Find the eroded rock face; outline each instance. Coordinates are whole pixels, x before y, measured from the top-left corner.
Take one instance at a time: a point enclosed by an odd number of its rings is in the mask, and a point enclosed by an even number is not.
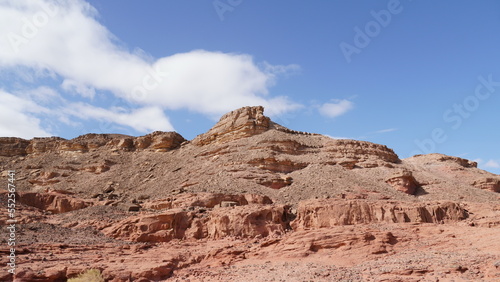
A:
[[[498,178],[481,178],[483,179],[479,179],[473,182],[472,185],[481,189],[482,189],[494,192],[500,193],[500,179]]]
[[[191,224],[194,212],[187,212],[181,209],[171,209],[160,214],[151,214],[128,218],[106,230],[103,232],[106,234],[113,237],[138,242],[168,242],[175,238],[180,239],[184,238],[184,234]]]
[[[26,149],[30,142],[21,138],[11,137],[0,137],[0,156],[12,157],[13,156],[21,156],[26,155]]]
[[[276,176],[272,177],[261,177],[257,179],[257,183],[264,186],[274,189],[280,189],[284,187],[289,186],[294,183],[293,182],[293,178],[288,176],[284,176],[278,177],[279,176]]]
[[[270,197],[253,194],[239,194],[235,195],[211,193],[184,193],[173,197],[146,202],[143,206],[143,208],[148,209],[160,210],[164,209],[181,208],[196,207],[213,208],[225,201],[237,202],[241,206],[251,204],[272,204]]]
[[[70,196],[57,193],[40,193],[27,192],[23,193],[19,193],[19,201],[24,204],[30,206],[57,214],[85,208],[92,205],[92,202],[86,200],[75,198]]]
[[[139,242],[168,242],[174,239],[200,239],[205,238],[218,239],[229,236],[248,237],[254,237],[259,235],[265,237],[272,233],[283,233],[287,225],[284,219],[285,206],[281,205],[248,205],[246,206],[238,206],[222,207],[209,211],[200,208],[188,210],[177,208],[166,210],[159,213],[141,215],[128,218],[104,230],[104,233],[110,236],[124,240]]]
[[[247,237],[252,238],[258,236],[265,237],[274,233],[281,234],[285,231],[286,227],[285,219],[284,215],[286,210],[284,205],[252,205],[250,206],[241,206],[229,208],[222,208],[214,210],[210,215],[210,220],[206,223],[207,227],[208,237],[214,239],[220,239],[228,236]]]
[[[59,173],[51,171],[42,171],[36,178],[30,179],[28,181],[29,183],[38,185],[43,186],[49,185],[60,182],[60,180],[55,178],[59,176]]]
[[[256,107],[244,107],[226,114],[222,117],[216,125],[207,132],[196,137],[192,142],[193,144],[201,146],[213,143],[224,143],[229,141],[251,136],[256,135],[269,130],[271,123],[270,119],[263,114],[264,109],[261,105]]]
[[[368,168],[380,166],[386,166],[390,167],[392,163],[399,163],[400,161],[399,157],[395,154],[393,150],[385,146],[369,142],[344,139],[339,139],[337,140],[332,140],[327,143],[324,148],[326,152],[329,152],[331,158],[330,162],[339,164],[347,168],[351,169],[357,166]]]
[[[413,176],[411,171],[405,170],[401,170],[394,173],[386,179],[386,182],[392,186],[397,190],[408,194],[413,195],[415,194],[419,185],[418,183]]]
[[[320,228],[344,225],[364,224],[384,222],[385,223],[402,223],[407,222],[430,223],[435,223],[443,221],[458,221],[468,217],[468,213],[456,203],[451,203],[419,204],[408,202],[389,203],[385,202],[354,200],[344,201],[327,199],[329,200],[309,200],[300,202],[297,211],[297,218],[291,223],[293,230],[300,230],[312,228]]]
[[[182,136],[175,132],[164,132],[156,131],[152,133],[141,137],[136,138],[132,141],[133,145],[132,147],[136,149],[144,149],[148,148],[155,151],[162,152],[168,151],[179,147],[182,142],[186,141]]]
[[[255,159],[248,162],[250,164],[259,168],[271,171],[271,172],[288,173],[305,168],[308,165],[305,163],[300,163],[285,159],[286,160],[279,160],[272,158],[267,158]]]
[[[431,163],[447,163],[460,166],[460,167],[469,168],[476,168],[477,166],[477,162],[472,161],[465,159],[457,157],[445,155],[444,154],[432,153],[433,154],[420,155],[416,155],[410,158],[411,160],[412,158],[419,159],[423,159],[428,162]]]
[[[184,239],[219,238],[230,236],[252,237],[257,235],[266,236],[271,232],[280,232],[284,230],[285,223],[283,220],[284,206],[269,205],[273,202],[268,197],[254,194],[235,195],[204,193],[185,193],[170,198],[152,201],[144,204],[143,209],[161,210],[161,212],[149,213],[130,217],[104,231],[109,236],[126,240],[140,242],[168,242],[174,239]]]
[[[87,152],[101,147],[108,146],[110,150],[116,149],[123,150],[142,150],[146,149],[154,151],[165,152],[179,147],[182,142],[186,141],[181,135],[175,132],[163,132],[157,131],[150,134],[139,137],[133,137],[117,134],[88,134],[69,140],[57,137],[37,137],[30,140],[26,140],[19,138],[0,138],[0,156],[22,156],[28,154],[51,152]]]

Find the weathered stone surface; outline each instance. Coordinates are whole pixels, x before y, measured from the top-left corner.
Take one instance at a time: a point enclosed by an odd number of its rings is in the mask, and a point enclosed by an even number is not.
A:
[[[56,193],[45,193],[23,192],[18,193],[19,197],[19,202],[29,206],[35,207],[39,209],[51,212],[54,214],[63,213],[71,211],[85,208],[92,205],[92,202],[86,200],[80,199],[67,195]]]
[[[116,225],[104,230],[105,234],[113,237],[132,241],[143,242],[168,242],[175,238],[180,239],[184,238],[184,234],[191,224],[194,212],[188,212],[181,209],[171,209],[158,214],[153,214],[137,216],[128,218]]]
[[[181,135],[175,132],[163,132],[157,131],[150,134],[139,137],[133,137],[117,134],[88,134],[69,140],[57,137],[37,137],[30,140],[25,140],[20,138],[0,137],[0,156],[22,156],[28,154],[32,154],[50,152],[78,152],[83,153],[103,147],[108,146],[111,150],[115,149],[126,150],[137,150],[148,149],[162,152],[171,150],[179,147],[182,142],[186,141]]]
[[[37,153],[41,153],[51,151],[56,151],[60,143],[60,142],[65,141],[65,139],[58,137],[47,137],[43,138],[34,138],[30,141],[26,151],[29,154]]]
[[[472,185],[481,189],[482,189],[494,192],[500,193],[500,178],[493,178],[489,177],[487,178],[482,178],[477,180],[472,183]]]
[[[468,217],[468,213],[456,203],[451,203],[419,204],[408,202],[389,203],[384,201],[343,200],[329,199],[323,200],[309,200],[298,203],[297,218],[291,223],[293,230],[300,230],[314,228],[320,228],[344,225],[364,224],[384,222],[385,223],[402,223],[406,222],[429,223],[435,223],[445,221],[457,221],[462,220]]]
[[[60,174],[56,172],[52,171],[45,171],[38,174],[39,175],[35,178],[27,180],[29,183],[42,186],[50,185],[56,183],[60,182],[60,180],[58,179],[54,179],[59,176],[60,176]]]
[[[385,164],[383,163],[399,163],[400,161],[399,157],[395,154],[393,150],[386,147],[386,146],[364,141],[351,140],[347,139],[331,139],[324,147],[325,151],[329,153],[332,161],[342,162],[354,162],[354,164],[360,164],[361,167],[365,167],[363,163],[368,163],[367,166],[372,167]]]
[[[286,223],[284,222],[285,206],[281,205],[251,205],[247,206],[239,206],[226,208],[222,208],[214,210],[210,213],[210,219],[206,222],[208,237],[214,239],[223,238],[227,236],[250,237],[260,236],[265,237],[271,234],[276,233],[280,234],[284,232],[286,228]]]
[[[30,142],[21,138],[11,137],[0,137],[0,156],[12,157],[13,156],[22,156],[27,154],[26,149]]]
[[[432,154],[420,155],[416,155],[411,158],[421,158],[425,159],[428,163],[429,164],[436,162],[437,163],[446,163],[453,164],[466,168],[476,168],[477,166],[477,162],[476,162],[461,158],[437,153],[430,153]]]
[[[158,151],[168,151],[177,148],[185,141],[186,141],[181,135],[175,132],[163,132],[157,131],[145,136],[149,136],[151,138],[151,142],[150,149]]]
[[[288,173],[305,168],[308,165],[305,163],[299,163],[291,161],[286,159],[282,160],[278,160],[272,157],[270,158],[266,158],[256,159],[249,161],[249,164],[258,167],[262,169],[280,173]]]
[[[416,192],[419,185],[418,183],[413,176],[411,171],[407,170],[402,170],[395,172],[390,176],[386,178],[386,182],[392,186],[397,190],[403,192],[407,194],[414,195]]]
[[[257,107],[244,107],[226,114],[222,116],[218,123],[207,132],[196,137],[192,142],[193,144],[201,146],[217,142],[218,143],[223,143],[250,136],[259,134],[268,130],[269,130],[271,123],[270,119],[263,114],[264,110],[263,106]]]
[[[288,176],[283,176],[279,177],[262,177],[257,179],[257,183],[264,186],[274,189],[280,189],[284,187],[289,186],[293,183],[293,178]]]
[[[128,218],[111,227],[104,230],[105,233],[112,237],[130,241],[143,242],[168,242],[174,239],[187,239],[191,238],[198,239],[205,238],[218,239],[229,236],[249,237],[262,236],[267,236],[271,233],[275,232],[282,233],[286,227],[284,220],[285,206],[263,205],[249,205],[247,206],[231,206],[218,208],[209,212],[202,210],[187,211],[180,208],[169,209],[158,213],[137,216]]]
[[[170,197],[165,199],[161,199],[147,202],[143,206],[144,208],[157,210],[177,208],[198,207],[213,208],[218,205],[219,205],[224,201],[230,201],[238,203],[238,205],[261,204],[273,204],[270,198],[266,196],[251,194],[239,194],[235,195],[215,193],[184,193],[179,195]]]

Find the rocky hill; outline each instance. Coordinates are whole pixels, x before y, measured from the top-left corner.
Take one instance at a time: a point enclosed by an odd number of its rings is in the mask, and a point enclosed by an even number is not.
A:
[[[401,159],[387,146],[361,141],[332,139],[322,135],[291,130],[275,123],[265,116],[263,107],[245,107],[225,114],[213,128],[188,142],[176,132],[156,132],[140,137],[112,134],[88,134],[69,140],[55,137],[26,140],[18,138],[0,138],[0,166],[5,184],[9,171],[15,170],[17,192],[18,248],[16,281],[63,281],[87,269],[98,268],[109,281],[276,281],[281,279],[288,281],[444,281],[451,278],[460,281],[493,281],[500,278],[500,248],[490,248],[500,234],[500,176],[478,169],[476,163],[460,158],[438,154],[422,155]],[[8,249],[5,240],[2,245],[2,265],[7,264]],[[15,278],[7,273],[1,273],[0,280],[9,281]],[[1,223],[7,225],[8,215],[2,214]],[[9,195],[5,192],[0,195],[4,201]]]

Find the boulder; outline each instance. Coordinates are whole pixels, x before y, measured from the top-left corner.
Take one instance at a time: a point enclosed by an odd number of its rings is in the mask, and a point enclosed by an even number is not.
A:
[[[397,190],[408,194],[413,195],[415,194],[419,185],[418,183],[413,176],[411,171],[405,170],[400,170],[388,177],[385,181]]]

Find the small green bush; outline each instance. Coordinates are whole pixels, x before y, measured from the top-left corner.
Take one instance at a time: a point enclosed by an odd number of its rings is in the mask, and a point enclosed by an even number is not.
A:
[[[91,269],[87,271],[74,278],[69,279],[68,282],[104,282],[104,279],[98,269]]]

